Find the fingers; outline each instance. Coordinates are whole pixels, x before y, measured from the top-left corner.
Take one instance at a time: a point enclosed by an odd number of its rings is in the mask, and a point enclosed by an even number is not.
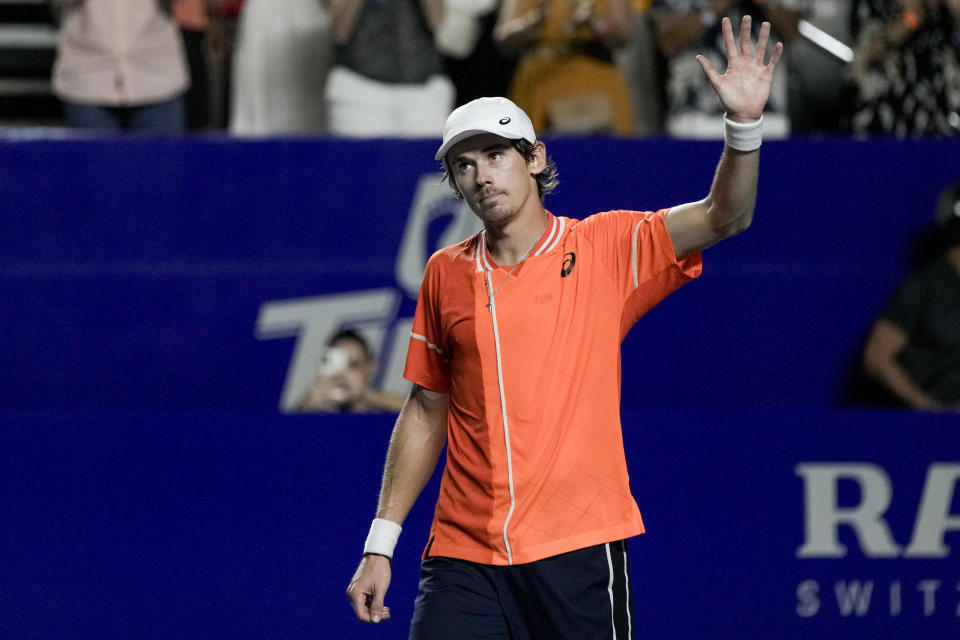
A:
[[[778,42],[775,47],[774,53],[770,61],[769,66],[774,67],[777,65],[781,58],[783,53],[784,47],[782,43]]]
[[[709,59],[702,55],[697,55],[696,59],[707,76],[710,81],[715,84],[720,75],[719,73]]]
[[[388,609],[384,605],[384,597],[382,592],[376,592],[370,600],[369,611],[370,622],[378,623],[385,619],[384,609]],[[389,617],[388,611],[385,617]]]
[[[349,596],[356,615],[359,620],[370,623],[377,623],[390,618],[390,607],[383,605],[383,596],[376,598],[368,594],[362,593],[360,590],[354,589],[349,592]]]
[[[750,15],[744,15],[742,19],[739,37],[739,52],[733,32],[732,24],[729,18],[724,18],[722,22],[722,32],[728,60],[739,56],[748,57],[753,57],[752,50],[752,19]],[[761,25],[755,57],[763,65],[770,39],[771,27],[769,22],[764,21]],[[783,49],[782,43],[777,43],[769,65],[775,66],[779,61],[782,55]]]
[[[367,595],[363,593],[352,584],[348,590],[348,595],[352,606],[358,619],[365,622],[371,621]]]
[[[752,19],[750,15],[744,15],[741,22],[740,39],[740,48],[741,54],[745,57],[751,57],[752,41],[752,30],[751,32]]]
[[[765,57],[766,48],[768,44],[771,27],[770,22],[763,22],[761,28],[757,44],[756,58],[763,64]]]
[[[738,57],[735,38],[734,38],[731,21],[727,16],[721,21],[723,39],[728,60]]]
[[[757,51],[756,58],[762,64],[764,64],[765,57],[771,31],[771,26],[769,22],[763,22],[757,45]],[[767,66],[775,67],[779,61],[783,53],[783,43],[779,42],[774,46],[774,54]]]
[[[358,619],[364,622],[377,623],[390,618],[390,609],[384,605],[384,598],[390,582],[390,560],[382,556],[366,555],[358,567],[356,572],[347,589],[347,595]]]

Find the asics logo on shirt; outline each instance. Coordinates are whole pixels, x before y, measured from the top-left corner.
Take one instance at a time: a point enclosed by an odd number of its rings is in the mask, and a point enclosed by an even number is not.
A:
[[[571,252],[564,255],[564,259],[561,272],[561,277],[564,278],[568,276],[572,271],[574,267],[575,263],[575,253]]]

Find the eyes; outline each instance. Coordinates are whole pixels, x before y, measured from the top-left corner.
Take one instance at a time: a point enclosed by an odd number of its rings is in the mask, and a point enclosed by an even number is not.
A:
[[[506,157],[504,150],[496,149],[484,153],[480,156],[485,158],[488,164],[500,164]],[[467,159],[459,159],[456,163],[454,168],[459,175],[462,175],[466,173],[475,166],[475,162]]]

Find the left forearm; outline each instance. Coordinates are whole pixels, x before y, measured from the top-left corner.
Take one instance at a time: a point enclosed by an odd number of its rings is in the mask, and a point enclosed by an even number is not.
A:
[[[701,251],[724,239],[734,235],[749,227],[752,220],[757,191],[759,150],[744,152],[725,146],[717,167],[709,193],[704,199],[671,207],[665,221],[677,259],[682,259]]]
[[[725,146],[716,170],[707,200],[707,214],[710,225],[717,233],[724,237],[732,235],[749,227],[752,220],[756,200],[759,168],[759,150],[744,152]]]
[[[726,113],[724,127],[725,145],[707,197],[700,201],[679,205],[670,209],[665,221],[677,258],[685,258],[745,229],[751,225],[756,200],[759,169],[759,150],[762,140],[762,115],[769,93],[774,71],[782,55],[784,45],[776,43],[768,64],[765,59],[769,42],[770,23],[762,23],[755,51],[751,45],[751,16],[743,16],[739,40],[735,37],[729,18],[723,18],[721,25],[727,57],[727,71],[721,75],[708,58],[702,54],[696,57],[715,90]]]

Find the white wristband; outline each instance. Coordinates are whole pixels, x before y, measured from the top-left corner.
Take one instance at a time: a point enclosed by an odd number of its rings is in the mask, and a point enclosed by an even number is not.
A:
[[[738,151],[752,151],[757,149],[761,146],[762,140],[762,130],[763,116],[753,122],[747,123],[741,123],[735,122],[729,119],[724,114],[724,136],[726,145]]]
[[[364,547],[364,554],[372,553],[385,556],[392,559],[393,553],[402,528],[399,524],[385,519],[375,518],[372,523]]]

